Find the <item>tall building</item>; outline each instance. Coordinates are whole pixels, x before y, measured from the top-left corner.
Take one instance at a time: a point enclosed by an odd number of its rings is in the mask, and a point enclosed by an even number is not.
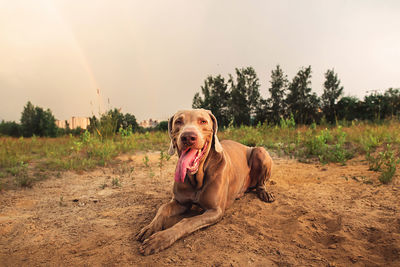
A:
[[[139,127],[140,126],[144,128],[150,128],[155,127],[159,124],[158,120],[154,120],[150,118],[149,120],[145,120],[139,123]]]
[[[72,117],[68,120],[56,120],[56,125],[60,128],[66,128],[66,121],[68,124],[70,129],[75,129],[79,127],[83,129],[88,129],[86,128],[90,125],[90,121],[89,118],[85,117]]]

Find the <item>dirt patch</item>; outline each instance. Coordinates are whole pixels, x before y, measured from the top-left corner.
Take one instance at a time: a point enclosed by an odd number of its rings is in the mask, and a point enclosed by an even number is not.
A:
[[[305,164],[289,159],[274,158],[275,166],[270,189],[275,193],[276,201],[271,204],[262,203],[252,192],[236,201],[218,224],[196,232],[178,241],[171,247],[157,254],[145,257],[138,253],[139,244],[134,237],[141,228],[150,222],[159,206],[170,199],[176,160],[175,156],[160,170],[158,153],[147,153],[149,167],[145,167],[144,154],[120,156],[120,164],[111,168],[101,168],[91,172],[80,174],[71,172],[38,183],[31,189],[12,190],[0,192],[0,266],[65,266],[78,265],[97,266],[101,265],[120,266],[126,265],[179,266],[183,265],[204,266],[275,266],[373,266],[377,265],[400,266],[400,186],[397,177],[392,184],[383,186],[377,181],[378,174],[368,171],[368,166],[360,159],[354,159],[345,166],[333,165]]]

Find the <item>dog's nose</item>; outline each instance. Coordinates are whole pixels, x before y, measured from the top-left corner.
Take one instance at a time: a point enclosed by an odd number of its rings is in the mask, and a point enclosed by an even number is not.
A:
[[[192,145],[196,142],[198,137],[196,133],[194,132],[184,132],[181,136],[181,141],[186,145]]]

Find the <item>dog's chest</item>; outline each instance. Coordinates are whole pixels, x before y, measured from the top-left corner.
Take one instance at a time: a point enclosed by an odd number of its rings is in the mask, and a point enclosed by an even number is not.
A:
[[[192,203],[201,205],[200,200],[201,200],[202,190],[196,190],[192,188],[176,188],[178,189],[174,190],[174,196],[177,201],[181,203]]]

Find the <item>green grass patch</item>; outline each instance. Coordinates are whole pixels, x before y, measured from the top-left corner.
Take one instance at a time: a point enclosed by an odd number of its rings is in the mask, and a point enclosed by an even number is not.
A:
[[[394,120],[379,124],[363,123],[348,123],[343,126],[319,126],[314,124],[310,126],[296,126],[289,120],[282,122],[279,126],[261,125],[254,127],[243,126],[236,128],[228,128],[218,133],[220,140],[227,139],[234,140],[249,146],[262,146],[281,155],[286,155],[304,161],[314,160],[324,163],[334,162],[346,165],[347,160],[358,155],[364,155],[372,170],[381,172],[381,183],[389,183],[396,174],[396,168],[399,162],[400,132],[400,123]],[[167,132],[132,133],[128,130],[122,130],[115,134],[106,138],[97,134],[92,134],[87,131],[78,137],[70,136],[55,138],[22,138],[0,137],[0,188],[4,188],[11,184],[29,187],[36,181],[66,170],[89,170],[99,166],[106,166],[112,163],[114,158],[121,153],[132,153],[136,151],[147,151],[151,150],[166,151],[170,141]],[[160,174],[165,160],[169,160],[167,154],[161,154],[160,159]],[[149,165],[145,157],[142,164]]]
[[[44,174],[37,176],[31,173],[62,171],[71,170],[75,171],[88,170],[92,169],[98,166],[108,166],[118,154],[130,152],[152,150],[165,150],[168,148],[169,140],[168,134],[164,132],[148,132],[144,134],[126,132],[116,134],[111,138],[101,138],[86,131],[80,137],[68,136],[56,138],[40,138],[36,137],[28,138],[22,138],[0,137],[0,189],[15,186],[29,187],[36,181],[48,176]]]

